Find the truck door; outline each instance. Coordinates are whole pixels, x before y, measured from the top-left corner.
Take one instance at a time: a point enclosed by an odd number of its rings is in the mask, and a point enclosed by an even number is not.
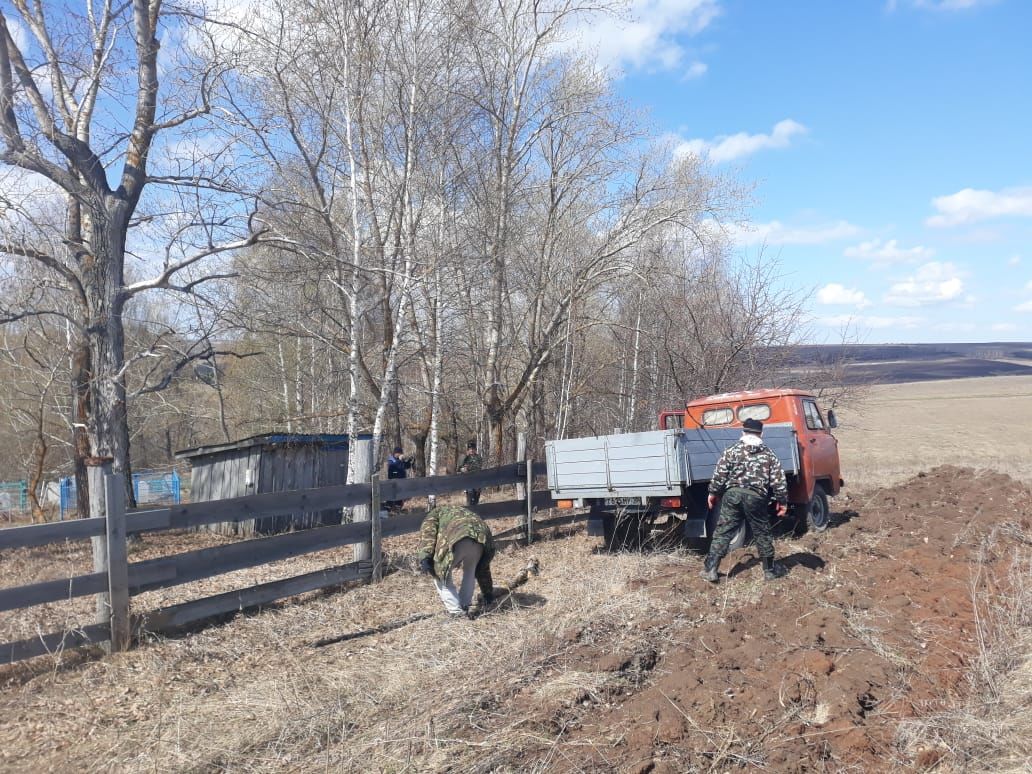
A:
[[[802,402],[805,430],[802,440],[803,446],[804,468],[807,479],[808,495],[812,496],[813,481],[823,480],[828,495],[836,495],[839,490],[840,471],[837,443],[817,405],[813,399],[803,398]]]

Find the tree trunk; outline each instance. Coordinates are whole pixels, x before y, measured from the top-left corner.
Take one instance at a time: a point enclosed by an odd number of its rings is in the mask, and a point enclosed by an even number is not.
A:
[[[130,442],[127,420],[125,357],[123,274],[125,241],[128,223],[128,205],[123,201],[110,195],[102,211],[91,213],[88,232],[90,253],[83,258],[83,273],[88,315],[87,340],[90,367],[89,396],[92,410],[87,425],[92,457],[112,458],[114,471],[124,474],[128,506],[135,507],[130,460]],[[90,491],[90,503],[100,506],[104,493]]]
[[[87,431],[90,412],[90,351],[87,343],[79,341],[73,345],[70,341],[69,345],[72,350],[71,367],[71,390],[72,398],[70,419],[72,427],[73,449],[73,466],[76,489],[76,511],[78,518],[88,518],[90,510],[90,499],[86,460],[91,456],[89,435]]]

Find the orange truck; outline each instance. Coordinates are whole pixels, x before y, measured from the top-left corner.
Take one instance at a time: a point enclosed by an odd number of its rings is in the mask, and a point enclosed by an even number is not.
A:
[[[701,548],[706,548],[715,528],[716,513],[706,507],[707,486],[721,452],[740,438],[742,422],[750,417],[764,422],[763,440],[777,454],[786,473],[792,517],[797,530],[826,530],[830,514],[828,498],[837,495],[844,484],[841,475],[837,441],[831,432],[837,425],[834,411],[822,411],[814,394],[795,389],[769,389],[720,394],[688,401],[684,409],[660,412],[659,430],[550,441],[545,446],[549,488],[559,507],[588,507],[588,533],[603,537],[608,547],[684,537]],[[744,524],[731,547],[742,546],[752,537]]]

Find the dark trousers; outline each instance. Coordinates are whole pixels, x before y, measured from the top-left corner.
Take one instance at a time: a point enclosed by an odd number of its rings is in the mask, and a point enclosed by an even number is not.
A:
[[[774,552],[767,502],[767,498],[751,490],[739,488],[731,488],[725,492],[721,501],[719,515],[709,554],[722,557],[727,554],[730,543],[745,519],[749,523],[761,558],[773,558]]]
[[[465,493],[467,505],[473,506],[478,504],[480,498],[481,490],[477,489],[466,489]]]

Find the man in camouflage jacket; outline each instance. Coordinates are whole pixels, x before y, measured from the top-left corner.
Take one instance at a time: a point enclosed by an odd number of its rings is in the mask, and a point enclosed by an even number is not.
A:
[[[765,580],[773,580],[786,574],[786,569],[774,562],[774,551],[767,503],[774,501],[778,517],[783,517],[787,512],[787,488],[785,475],[777,455],[761,441],[762,422],[748,418],[743,424],[743,437],[723,452],[709,485],[708,507],[713,509],[720,499],[719,516],[709,552],[701,575],[706,580],[716,583],[719,578],[719,564],[728,551],[730,543],[744,520],[748,520],[762,561]]]
[[[475,439],[472,439],[468,442],[466,454],[460,464],[459,469],[459,473],[469,473],[478,471],[483,468],[483,460],[477,451],[477,444]],[[478,504],[480,498],[481,490],[477,489],[467,489],[465,492],[467,505],[474,505]]]
[[[431,509],[423,521],[420,529],[418,557],[422,571],[433,576],[436,589],[448,613],[458,616],[467,613],[472,601],[475,581],[479,584],[484,602],[493,600],[493,585],[490,567],[495,551],[492,534],[485,522],[473,512],[462,506],[446,505]],[[457,592],[451,577],[455,567],[461,567],[463,576],[460,587]]]

